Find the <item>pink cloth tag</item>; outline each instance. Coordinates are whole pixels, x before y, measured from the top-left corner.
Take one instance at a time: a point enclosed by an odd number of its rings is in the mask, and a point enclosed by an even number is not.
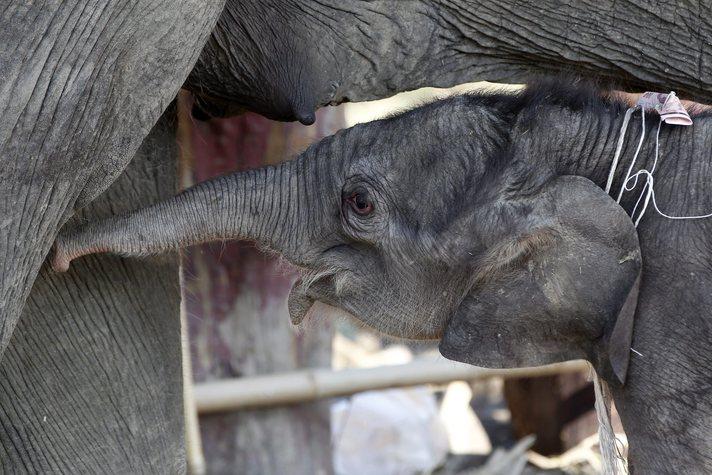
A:
[[[662,120],[667,124],[687,126],[692,125],[692,121],[688,113],[674,92],[669,93],[645,92],[638,101],[637,105],[647,110],[654,110],[660,114]]]

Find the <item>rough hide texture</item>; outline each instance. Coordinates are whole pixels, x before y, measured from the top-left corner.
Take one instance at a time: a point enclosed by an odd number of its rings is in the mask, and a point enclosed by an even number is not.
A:
[[[709,5],[704,2],[695,6],[606,1],[596,3],[440,1],[394,2],[309,2],[305,0],[248,2],[231,0],[187,85],[200,94],[207,110],[215,115],[243,106],[275,118],[312,121],[314,109],[320,105],[379,97],[423,85],[448,85],[470,79],[519,80],[532,71],[574,68],[617,79],[635,87],[674,87],[681,95],[710,102],[709,79]],[[120,173],[187,74],[224,4],[219,0],[206,2],[191,0],[178,3],[132,2],[54,2],[40,5],[15,2],[4,7],[0,19],[0,102],[3,119],[0,129],[0,157],[5,165],[0,174],[0,255],[5,269],[0,278],[0,353],[6,345],[22,304],[58,227],[76,206],[90,201]],[[641,70],[639,63],[655,65]],[[665,48],[658,47],[663,36]]]
[[[710,220],[670,221],[649,211],[637,229],[643,266],[637,303],[634,291],[639,261],[632,222],[604,191],[626,104],[604,97],[600,90],[559,82],[536,85],[516,95],[477,94],[438,101],[388,119],[360,125],[326,138],[287,164],[234,174],[202,183],[169,200],[118,218],[97,222],[61,236],[58,255],[74,256],[100,249],[139,255],[218,238],[242,237],[266,244],[307,270],[290,294],[290,314],[299,322],[313,300],[329,304],[386,333],[407,338],[443,338],[441,349],[448,358],[496,366],[527,365],[581,357],[589,359],[610,384],[630,441],[630,462],[641,473],[708,472],[712,469],[712,400],[709,396],[712,298],[708,290],[712,280],[707,260],[712,251]],[[693,127],[662,127],[656,185],[657,202],[671,214],[696,214],[712,209],[712,196],[705,192],[712,172],[712,114],[695,114]],[[616,352],[631,358],[624,386],[609,347],[628,302],[636,303],[632,346],[638,353]],[[640,114],[633,117],[621,157],[628,164],[640,137]],[[646,140],[638,158],[639,167],[650,166],[654,158],[654,140]],[[628,192],[620,204],[629,214],[639,195]],[[613,190],[619,190],[626,166],[617,169]]]
[[[197,57],[222,8],[222,0],[188,0],[180,2],[143,0],[135,1],[52,0],[45,2],[4,2],[0,9],[0,170],[0,350],[1,356],[9,340],[32,284],[59,228],[78,206],[85,205],[109,186],[124,169],[162,113],[175,96]]]
[[[273,118],[313,121],[315,107],[326,104],[380,97],[424,85],[448,85],[470,79],[520,80],[531,71],[575,68],[613,78],[639,88],[666,85],[691,98],[712,101],[708,88],[709,50],[705,44],[710,35],[707,3],[690,6],[607,1],[593,3],[440,1],[310,2],[305,0],[248,2],[231,0],[187,85],[200,94],[206,110],[213,115],[230,112],[237,106],[252,109]],[[186,76],[224,4],[220,0],[187,2],[51,2],[40,5],[15,2],[3,7],[0,19],[0,102],[3,119],[0,129],[0,158],[5,165],[0,172],[0,256],[5,270],[0,277],[0,353],[6,345],[25,298],[56,231],[77,205],[85,204],[108,186],[124,167]],[[665,48],[658,47],[662,32],[667,32]],[[656,67],[640,69],[641,60]]]
[[[163,256],[158,260],[129,260],[107,255],[98,255],[84,260],[65,274],[57,274],[44,266],[29,296],[20,321],[0,366],[0,473],[117,473],[134,474],[181,473],[184,469],[184,449],[181,384],[178,264],[176,255]],[[175,157],[175,110],[171,107],[151,133],[126,171],[115,184],[81,213],[75,220],[97,219],[172,195],[176,190]]]
[[[422,85],[447,85],[467,79],[520,80],[527,71],[575,68],[617,78],[635,87],[673,87],[682,95],[710,102],[708,1],[693,5],[604,1],[596,3],[435,1],[423,2],[233,1],[226,10],[188,86],[202,94],[208,113],[230,112],[233,106],[223,104],[226,100],[276,118],[312,121],[314,108],[323,104],[378,97]],[[0,189],[0,355],[8,343],[26,297],[59,226],[79,207],[98,195],[120,174],[191,68],[222,7],[222,1],[53,1],[45,2],[8,2],[0,8]],[[706,273],[706,266],[679,265],[680,257],[671,242],[694,250],[707,247],[689,231],[649,251],[669,252],[670,282],[646,283],[648,295],[676,288],[688,298],[702,292],[706,284],[682,285],[686,278]],[[681,340],[710,335],[705,322],[693,321],[685,329],[657,327],[657,316],[644,339],[661,339],[682,330]],[[710,365],[697,354],[686,357],[687,347],[659,353],[660,367],[687,365],[697,355],[696,368]],[[648,309],[652,312],[699,312],[701,305],[670,299]],[[705,384],[706,371],[680,385],[671,385],[670,393]],[[114,304],[102,285],[92,292],[100,309]],[[694,394],[668,397],[694,406]],[[710,146],[697,136],[694,150],[707,150]],[[687,183],[689,177],[682,171],[676,183]],[[656,437],[648,437],[653,454]],[[672,433],[683,433],[670,421]],[[684,223],[684,229],[705,225]],[[675,450],[661,452],[660,461]],[[657,228],[646,239],[655,240]],[[265,174],[265,182],[277,177]]]
[[[707,44],[712,34],[711,1],[693,3],[607,0],[599,1],[432,0],[414,1],[271,0],[251,1],[230,0],[186,85],[202,97],[196,117],[228,115],[246,108],[273,118],[313,123],[315,109],[326,104],[368,100],[423,86],[445,87],[473,80],[524,82],[532,74],[574,70],[587,75],[593,74],[629,89],[675,89],[680,96],[712,103],[712,52]]]

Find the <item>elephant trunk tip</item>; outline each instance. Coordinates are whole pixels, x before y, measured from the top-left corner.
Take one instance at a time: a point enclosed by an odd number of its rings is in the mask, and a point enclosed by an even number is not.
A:
[[[80,257],[91,254],[109,252],[110,250],[108,247],[94,246],[83,247],[71,245],[72,240],[59,234],[52,248],[50,264],[52,270],[59,273],[68,271],[72,261]]]
[[[50,263],[52,270],[59,273],[68,271],[72,259],[66,251],[66,247],[61,245],[60,241],[58,239],[53,246],[51,252],[51,259]]]

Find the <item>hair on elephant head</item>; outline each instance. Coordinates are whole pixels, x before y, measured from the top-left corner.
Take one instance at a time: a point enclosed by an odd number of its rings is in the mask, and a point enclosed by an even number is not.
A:
[[[440,349],[447,358],[488,366],[534,365],[575,358],[588,358],[601,371],[625,378],[641,263],[636,231],[625,211],[594,182],[576,174],[578,161],[592,161],[593,150],[603,155],[613,141],[606,127],[597,142],[589,136],[584,142],[574,132],[592,115],[599,122],[615,120],[624,106],[602,98],[598,91],[552,84],[533,87],[517,95],[477,94],[444,99],[393,117],[344,130],[310,147],[299,158],[283,164],[231,175],[197,185],[170,200],[132,213],[65,232],[57,239],[54,267],[63,270],[73,258],[92,252],[114,252],[127,255],[142,255],[209,240],[236,238],[251,239],[279,253],[305,271],[290,294],[289,307],[293,322],[299,324],[316,301],[341,309],[366,324],[393,336],[416,339],[441,339]],[[598,182],[601,174],[595,169],[586,175]]]

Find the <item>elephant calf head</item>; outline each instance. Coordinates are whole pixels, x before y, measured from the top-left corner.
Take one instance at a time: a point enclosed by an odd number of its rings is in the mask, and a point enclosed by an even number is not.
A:
[[[539,155],[533,160],[516,152],[522,117],[533,96],[526,93],[516,98],[494,95],[461,96],[429,104],[401,115],[344,130],[315,144],[294,160],[281,165],[230,175],[197,185],[166,202],[65,233],[57,240],[54,267],[61,270],[81,254],[106,251],[129,255],[141,255],[210,240],[237,238],[251,239],[279,253],[305,271],[290,293],[289,308],[293,323],[299,324],[315,301],[326,303],[387,334],[412,339],[441,339],[440,350],[449,358],[487,366],[532,365],[583,357],[625,376],[627,353],[616,348],[628,345],[641,262],[636,232],[626,212],[600,188],[586,178],[563,174],[554,166],[543,166]],[[608,343],[622,342],[609,352]]]

